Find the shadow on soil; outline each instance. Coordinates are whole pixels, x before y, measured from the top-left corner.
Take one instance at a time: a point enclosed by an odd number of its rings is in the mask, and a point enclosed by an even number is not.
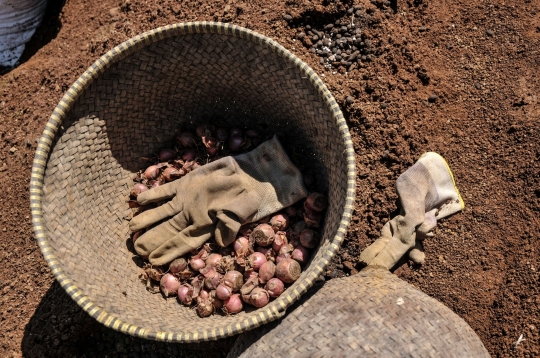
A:
[[[219,357],[225,357],[236,339],[236,336],[212,342],[204,342],[200,344],[177,344],[151,341],[126,335],[105,327],[92,318],[77,305],[55,280],[38,306],[34,314],[25,328],[21,349],[24,357],[130,357],[202,357],[206,358]]]

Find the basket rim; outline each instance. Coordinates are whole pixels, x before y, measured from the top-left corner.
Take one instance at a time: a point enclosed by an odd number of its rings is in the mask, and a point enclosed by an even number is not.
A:
[[[323,272],[341,246],[352,216],[356,187],[356,165],[354,149],[347,123],[334,97],[313,69],[277,42],[252,30],[227,23],[198,21],[166,25],[140,34],[116,46],[95,61],[69,88],[53,111],[39,140],[32,166],[30,185],[30,205],[33,229],[41,251],[55,278],[72,299],[88,314],[107,327],[133,336],[161,341],[189,343],[212,340],[235,335],[282,317],[290,306],[312,287],[314,283]],[[81,94],[111,65],[140,49],[167,38],[194,33],[211,33],[237,37],[260,44],[293,65],[308,78],[323,100],[337,126],[345,148],[344,154],[347,165],[347,186],[346,199],[338,229],[328,248],[317,261],[311,263],[304,278],[296,282],[294,289],[286,290],[282,295],[265,307],[252,312],[242,322],[234,322],[222,327],[192,331],[180,329],[176,332],[157,331],[128,323],[96,304],[67,276],[48,241],[45,229],[42,207],[44,177],[48,158],[56,134],[67,114]]]

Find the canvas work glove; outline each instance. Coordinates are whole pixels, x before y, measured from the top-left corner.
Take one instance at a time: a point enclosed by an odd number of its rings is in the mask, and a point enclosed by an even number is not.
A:
[[[403,256],[408,254],[410,259],[417,263],[423,263],[425,258],[422,243],[424,239],[434,235],[430,232],[436,225],[438,220],[455,213],[463,209],[464,204],[457,188],[452,174],[445,160],[439,154],[432,152],[427,152],[410,168],[397,179],[396,188],[401,204],[400,214],[385,224],[378,239],[361,253],[360,261],[369,265],[383,266],[389,269],[396,265]]]
[[[228,156],[197,168],[182,178],[139,194],[136,201],[141,205],[172,199],[159,207],[142,212],[131,220],[129,226],[132,231],[138,231],[162,220],[169,219],[144,233],[135,243],[135,249],[141,256],[147,256],[151,264],[164,265],[202,245],[213,236],[218,244],[225,247],[234,241],[241,225],[258,220],[291,205],[307,196],[301,173],[292,163],[275,136],[250,152],[236,156]]]

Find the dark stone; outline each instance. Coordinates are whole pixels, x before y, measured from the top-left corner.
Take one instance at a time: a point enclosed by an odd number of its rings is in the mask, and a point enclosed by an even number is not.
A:
[[[490,37],[494,35],[494,32],[491,30],[487,30],[486,33],[489,37],[490,35]]]
[[[354,101],[353,97],[349,96],[346,98],[346,103],[349,105],[353,103]]]
[[[291,15],[287,14],[283,16],[283,19],[287,21],[291,21],[293,19]]]
[[[353,14],[354,10],[354,8],[349,8],[347,11],[348,14],[351,15]]]
[[[433,103],[438,99],[438,96],[434,94],[433,93],[430,97],[429,95],[428,102]]]

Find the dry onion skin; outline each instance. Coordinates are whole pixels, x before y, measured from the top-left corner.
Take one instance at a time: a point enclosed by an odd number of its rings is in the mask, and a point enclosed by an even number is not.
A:
[[[214,314],[230,315],[236,314],[250,306],[260,308],[277,298],[299,278],[320,244],[319,232],[328,202],[323,193],[311,192],[307,198],[255,222],[242,225],[235,241],[227,247],[220,247],[212,238],[201,247],[161,267],[151,265],[146,257],[141,257],[144,263],[140,278],[150,293],[161,293],[165,298],[176,297],[179,304],[194,308],[193,313],[205,318]],[[234,155],[249,151],[269,137],[254,129],[215,127],[210,124],[202,123],[192,131],[182,131],[176,135],[175,143],[144,159],[149,164],[137,173],[127,201],[136,214],[154,206],[141,207],[136,203],[137,196],[143,192],[180,178],[201,166],[228,155]],[[303,171],[304,181],[309,190],[315,187],[316,181],[313,173]],[[132,234],[132,243],[145,231],[141,230]]]

